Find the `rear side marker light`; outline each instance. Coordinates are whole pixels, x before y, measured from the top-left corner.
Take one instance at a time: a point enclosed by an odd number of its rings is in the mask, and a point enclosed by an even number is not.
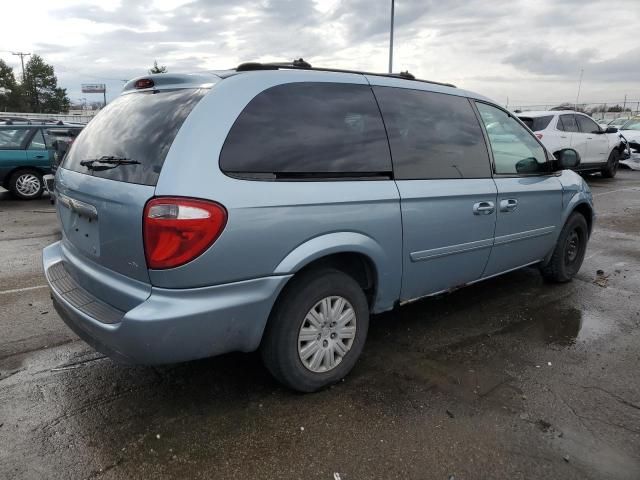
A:
[[[143,225],[143,233],[145,253],[148,269],[163,269],[174,268],[185,264],[197,258],[215,242],[222,232],[226,224],[227,218],[227,211],[223,206],[215,202],[181,197],[158,197],[147,202],[144,212]]]

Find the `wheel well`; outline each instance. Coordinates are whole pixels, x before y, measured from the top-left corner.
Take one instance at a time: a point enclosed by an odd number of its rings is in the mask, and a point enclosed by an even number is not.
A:
[[[326,268],[332,268],[341,271],[356,280],[363,290],[368,300],[370,308],[372,307],[375,300],[377,285],[377,273],[374,265],[371,259],[363,254],[352,252],[343,252],[329,255],[315,260],[306,265],[295,274],[293,278],[299,275],[303,272],[307,272],[311,270]]]
[[[573,211],[579,213],[583,215],[588,225],[589,235],[591,235],[593,223],[593,216],[591,207],[585,203],[581,203],[575,207]]]
[[[44,175],[45,173],[41,168],[33,166],[18,166],[20,167],[16,167],[8,172],[5,176],[3,183],[8,186],[11,178],[17,171],[25,170],[26,171],[30,170],[38,172],[40,175]]]

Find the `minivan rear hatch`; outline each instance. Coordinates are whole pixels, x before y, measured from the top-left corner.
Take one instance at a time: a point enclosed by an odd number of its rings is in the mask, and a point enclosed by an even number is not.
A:
[[[66,256],[74,275],[89,291],[101,288],[94,278],[83,278],[83,268],[77,264],[91,262],[108,274],[114,272],[139,282],[149,283],[142,234],[142,221],[145,204],[154,194],[156,184],[166,156],[180,128],[191,111],[209,89],[203,88],[176,88],[160,90],[149,89],[123,94],[104,108],[83,130],[71,147],[56,177],[57,208],[63,231],[63,247],[70,253]],[[103,292],[92,291],[99,296]]]

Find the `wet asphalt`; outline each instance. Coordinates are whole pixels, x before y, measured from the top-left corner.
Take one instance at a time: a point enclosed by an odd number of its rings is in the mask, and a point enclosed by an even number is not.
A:
[[[576,479],[640,479],[640,173],[626,170],[612,180],[589,177],[599,215],[581,272],[569,285],[545,285],[535,269],[525,269],[448,294],[415,303],[374,318],[363,357],[345,381],[325,391],[310,395],[297,394],[280,387],[267,373],[256,354],[239,354],[158,368],[121,366],[91,349],[66,328],[53,309],[40,267],[40,250],[60,237],[55,214],[47,199],[21,203],[0,192],[0,479],[132,479],[136,478],[257,479]]]

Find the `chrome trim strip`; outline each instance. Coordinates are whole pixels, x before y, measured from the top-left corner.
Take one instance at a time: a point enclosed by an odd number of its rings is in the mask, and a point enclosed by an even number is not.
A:
[[[502,245],[518,241],[537,237],[547,235],[553,233],[556,228],[555,226],[550,226],[541,228],[527,231],[525,231],[507,235],[500,236],[495,238],[494,246]]]
[[[415,262],[429,260],[454,254],[463,253],[490,247],[493,245],[493,239],[491,238],[461,244],[453,245],[415,252],[410,253],[411,261]]]
[[[80,215],[83,215],[93,219],[97,219],[98,217],[97,209],[92,205],[72,198],[58,192],[57,197],[59,202],[64,206],[74,211]]]

